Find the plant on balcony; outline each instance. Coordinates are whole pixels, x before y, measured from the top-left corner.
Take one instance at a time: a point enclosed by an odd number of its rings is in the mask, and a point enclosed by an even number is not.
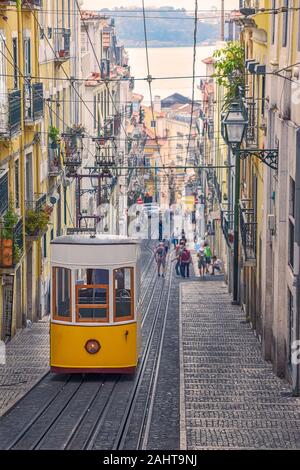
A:
[[[86,131],[85,127],[81,124],[74,124],[70,127],[68,127],[68,131],[69,133],[73,133],[77,135],[83,135]]]
[[[5,214],[3,217],[3,222],[2,239],[8,239],[12,240],[13,238],[13,230],[19,218],[12,208],[10,208]]]
[[[50,219],[50,215],[48,211],[44,208],[38,210],[30,209],[27,210],[25,216],[25,231],[28,236],[37,237],[41,236],[47,229]]]
[[[50,125],[48,134],[51,141],[51,145],[50,143],[51,148],[55,149],[58,147],[59,139],[59,131],[55,126],[51,126]]]
[[[14,228],[18,220],[18,216],[11,206],[2,219],[1,244],[1,264],[6,267],[10,267],[13,263],[13,248]]]
[[[244,86],[245,79],[244,70],[244,64],[245,56],[244,49],[239,42],[228,42],[226,46],[214,52],[213,56],[215,60],[214,66],[215,68],[215,72],[214,76],[218,85],[225,87],[225,92],[223,109],[227,109],[230,104],[238,98],[239,94],[239,89]]]

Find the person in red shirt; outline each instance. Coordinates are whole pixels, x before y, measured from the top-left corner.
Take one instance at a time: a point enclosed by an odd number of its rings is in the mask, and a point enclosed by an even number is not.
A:
[[[184,279],[185,277],[189,278],[189,266],[192,261],[191,254],[189,250],[188,250],[186,246],[184,246],[180,256],[180,265],[181,275]]]

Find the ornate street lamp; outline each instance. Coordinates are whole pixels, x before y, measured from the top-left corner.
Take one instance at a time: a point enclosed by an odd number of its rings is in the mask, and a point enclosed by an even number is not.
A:
[[[240,103],[236,102],[231,104],[228,110],[223,116],[222,124],[223,126],[223,136],[226,143],[232,147],[240,146],[244,138],[248,124],[248,120],[247,111],[245,107]]]
[[[227,112],[224,114],[222,122],[222,129],[225,141],[232,149],[235,155],[235,192],[234,215],[234,245],[233,249],[234,253],[233,274],[233,304],[239,304],[239,288],[238,290],[239,282],[239,210],[240,188],[240,147],[245,135],[248,123],[248,119],[246,110],[242,103],[235,102],[231,104]]]

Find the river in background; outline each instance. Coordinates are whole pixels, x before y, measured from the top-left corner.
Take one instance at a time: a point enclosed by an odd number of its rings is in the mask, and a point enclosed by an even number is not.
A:
[[[152,77],[188,76],[192,76],[193,70],[193,47],[175,47],[173,48],[148,48],[149,56],[150,73]],[[181,78],[179,79],[152,80],[152,89],[153,97],[158,94],[162,99],[176,92],[188,97],[192,98],[192,79]],[[147,70],[146,53],[145,48],[127,48],[132,77],[139,78],[148,76]],[[198,46],[196,56],[196,75],[205,75],[206,71],[206,65],[202,63],[202,60],[212,55],[213,51],[215,50],[215,46]],[[146,80],[135,80],[135,87],[134,91],[144,96],[144,104],[148,105],[150,102],[149,88]],[[200,78],[196,78],[195,85],[195,99],[200,99],[200,93],[196,86],[200,83]]]

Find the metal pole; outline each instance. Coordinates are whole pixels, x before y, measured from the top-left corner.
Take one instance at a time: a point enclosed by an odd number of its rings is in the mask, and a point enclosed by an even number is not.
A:
[[[240,162],[239,151],[241,147],[237,146],[234,151],[235,157],[235,191],[234,214],[234,241],[233,274],[233,304],[239,304],[239,213],[240,191]]]

